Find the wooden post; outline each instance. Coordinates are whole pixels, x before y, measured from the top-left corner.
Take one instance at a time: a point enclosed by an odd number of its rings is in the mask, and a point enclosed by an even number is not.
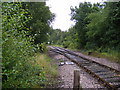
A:
[[[78,70],[74,70],[74,81],[73,86],[73,90],[79,90],[80,88],[80,71]]]

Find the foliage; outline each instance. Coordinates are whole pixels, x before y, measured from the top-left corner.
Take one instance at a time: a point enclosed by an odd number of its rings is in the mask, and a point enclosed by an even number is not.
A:
[[[50,81],[50,78],[56,77],[58,73],[57,72],[57,67],[54,63],[47,55],[43,54],[41,54],[37,53],[35,59],[36,64],[40,65],[41,68],[42,66],[45,76],[46,77],[50,77],[48,78]]]
[[[90,24],[88,24],[89,32],[88,30],[87,34],[89,38],[89,42],[92,44],[94,44],[99,48],[104,49],[109,48],[107,49],[111,48],[113,50],[117,49],[120,50],[119,47],[120,43],[118,42],[120,42],[118,38],[119,38],[119,29],[118,31],[119,24],[117,23],[115,23],[114,22],[115,19],[116,21],[117,22],[118,18],[118,16],[117,16],[119,13],[118,8],[120,7],[116,6],[120,3],[106,3],[106,5],[104,9],[97,13],[93,13],[88,16],[88,18],[90,18],[92,20]],[[113,9],[113,5],[117,7]]]
[[[37,80],[39,77],[33,75],[38,71],[36,69],[33,73],[33,70],[37,67],[32,67],[29,61],[33,59],[32,57],[31,59],[28,57],[33,55],[33,50],[32,52],[33,47],[32,47],[30,42],[29,41],[30,38],[28,38],[26,37],[27,33],[27,31],[24,31],[25,27],[24,28],[25,23],[29,20],[30,16],[28,19],[24,14],[29,12],[26,11],[28,10],[22,9],[22,5],[19,3],[3,3],[2,7],[3,19],[3,26],[2,24],[3,32],[3,43],[2,48],[3,46],[3,53],[2,51],[3,57],[3,77],[2,75],[3,81],[3,88],[7,88],[11,87],[11,88],[28,87],[32,87],[34,83],[38,83],[36,82],[35,82],[31,85],[30,81],[31,82],[33,80]],[[36,79],[31,79],[34,78]]]
[[[49,41],[48,39],[49,44],[57,44],[55,45],[59,44],[57,45],[62,45],[65,37],[66,36],[66,32],[62,31],[59,29],[55,29],[55,30],[51,28],[49,34]]]
[[[89,3],[85,2],[86,3],[81,3],[79,6],[79,8],[75,7],[76,8],[71,8],[71,19],[76,21],[75,28],[76,31],[78,36],[77,35],[78,39],[79,47],[84,48],[89,48],[87,49],[93,48],[91,49],[102,48],[107,48],[105,47],[111,48],[118,48],[120,44],[118,43],[120,42],[118,38],[120,38],[119,35],[119,26],[120,26],[118,22],[119,18],[119,11],[120,7],[119,6],[120,2],[115,2],[113,3],[109,2],[101,4],[102,3],[93,4],[93,5]],[[108,46],[109,44],[109,47]]]
[[[35,58],[34,49],[37,49],[36,52],[38,49],[36,48],[33,42],[35,38],[31,34],[31,30],[28,24],[33,18],[28,9],[24,8],[23,7],[24,4],[22,3],[2,3],[2,40],[3,38],[2,47],[2,54],[3,58],[2,59],[2,87],[5,88],[30,88],[43,87],[39,85],[47,80],[44,71],[45,73],[45,69],[43,69],[43,67],[37,64]],[[39,47],[39,50],[44,51],[45,47],[45,46],[43,43],[38,46]],[[37,28],[40,27],[44,28],[43,27],[38,25]],[[36,24],[42,24],[37,22]]]
[[[47,50],[47,45],[44,43],[39,44],[35,45],[35,49],[34,47],[35,51],[36,52],[45,53]]]
[[[77,34],[74,27],[70,28],[66,34],[66,36],[63,42],[63,46],[66,48],[72,48],[73,49],[78,48],[78,42],[77,44],[78,39],[77,38]]]
[[[29,13],[30,14],[32,18],[27,25],[30,29],[31,33],[30,34],[33,38],[34,36],[34,43],[36,44],[40,44],[44,42],[47,42],[48,38],[48,35],[50,28],[49,26],[50,24],[53,20],[55,16],[55,15],[51,13],[48,6],[47,5],[46,7],[44,2],[39,3],[35,2],[31,2],[29,3],[23,3],[23,6],[28,9]]]
[[[120,2],[108,2],[92,4],[88,2],[84,2],[79,4],[79,7],[71,7],[71,20],[75,21],[75,25],[67,31],[62,33],[61,32],[63,31],[57,30],[53,30],[52,34],[51,35],[52,38],[50,38],[52,42],[55,42],[55,44],[59,44],[65,46],[63,47],[72,48],[83,49],[95,51],[111,53],[114,52],[119,53],[114,56],[117,56],[117,58],[120,51],[120,22],[119,24],[120,18]]]
[[[91,50],[96,50],[100,52],[105,52],[110,53],[114,52],[118,53],[119,55],[120,49],[120,33],[120,29],[119,31],[120,26],[118,22],[119,22],[120,18],[119,19],[120,13],[120,5],[119,7],[120,2],[107,2],[102,4],[100,3],[94,4],[92,5],[89,3],[84,2],[86,3],[81,3],[79,6],[79,8],[75,7],[76,8],[71,8],[72,14],[70,15],[72,15],[71,19],[76,21],[75,28],[76,31],[78,36],[77,36],[79,48]],[[114,55],[118,57],[117,53],[116,55]],[[112,53],[111,55],[113,55]]]
[[[77,39],[76,34],[77,34],[73,26],[72,28],[71,28],[67,31],[62,31],[59,29],[53,29],[51,28],[49,35],[49,44],[53,45],[57,45],[61,46],[65,48],[77,48],[77,41],[76,37]]]
[[[88,25],[90,21],[87,17],[90,13],[98,11],[100,9],[97,7],[101,6],[98,4],[94,4],[94,6],[92,6],[92,4],[88,2],[83,2],[85,3],[80,3],[79,6],[79,8],[75,7],[76,8],[71,8],[71,20],[75,20],[76,22],[75,27],[76,33],[77,31],[78,44],[78,48],[84,48],[86,44],[87,40],[86,35],[86,33],[88,29],[85,27],[87,27],[87,23]]]

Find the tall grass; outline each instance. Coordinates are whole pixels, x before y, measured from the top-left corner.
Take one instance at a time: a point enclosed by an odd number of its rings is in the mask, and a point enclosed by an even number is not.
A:
[[[104,55],[108,57],[109,59],[118,63],[120,63],[120,52],[116,50],[109,49],[105,52],[102,52],[102,55]]]
[[[40,77],[44,77],[45,79],[45,80],[42,84],[46,86],[44,87],[46,87],[51,84],[52,84],[53,80],[58,76],[57,67],[52,59],[50,58],[45,54],[37,53],[35,59],[35,64],[37,64],[41,69],[42,67],[42,72],[38,73]]]

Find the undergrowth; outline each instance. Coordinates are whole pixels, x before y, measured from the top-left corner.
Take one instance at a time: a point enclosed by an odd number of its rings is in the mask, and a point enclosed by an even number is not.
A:
[[[35,58],[35,62],[41,69],[42,67],[42,74],[40,71],[39,75],[42,77],[44,77],[45,81],[41,83],[42,85],[46,87],[52,84],[53,84],[54,81],[52,80],[56,79],[57,75],[58,77],[57,67],[54,63],[54,61],[45,54],[43,54],[37,53]]]
[[[50,45],[52,46],[59,47],[63,48],[63,45]]]
[[[120,52],[119,52],[115,50],[110,50],[106,52],[104,52],[100,53],[109,59],[118,63],[120,63]]]
[[[45,87],[50,79],[50,77],[55,77],[57,74],[56,68],[54,68],[54,65],[51,65],[51,60],[45,55],[40,53],[46,51],[46,45],[43,43],[35,45],[33,42],[34,41],[34,37],[33,37],[28,34],[32,32],[26,27],[26,23],[33,17],[29,16],[25,16],[29,13],[27,9],[23,9],[22,7],[22,3],[18,2],[19,3],[14,3],[10,2],[12,3],[2,3],[2,74],[2,88],[40,88]],[[37,51],[39,54],[35,54]]]
[[[109,49],[108,50],[104,50],[100,52],[101,51],[95,50],[80,50],[82,53],[88,55],[88,52],[93,52],[89,55],[92,56],[100,58],[105,58],[111,61],[118,63],[120,63],[120,52],[115,50]]]

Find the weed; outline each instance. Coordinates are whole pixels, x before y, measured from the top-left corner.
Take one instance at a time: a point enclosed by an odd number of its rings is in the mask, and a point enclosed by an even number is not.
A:
[[[42,72],[38,74],[44,73],[44,76],[40,76],[43,77],[47,80],[42,84],[46,84],[44,85],[47,86],[52,83],[53,80],[58,76],[57,67],[54,63],[52,59],[50,59],[47,55],[43,54],[37,53],[35,59],[36,57],[35,61],[38,66],[42,68]]]

